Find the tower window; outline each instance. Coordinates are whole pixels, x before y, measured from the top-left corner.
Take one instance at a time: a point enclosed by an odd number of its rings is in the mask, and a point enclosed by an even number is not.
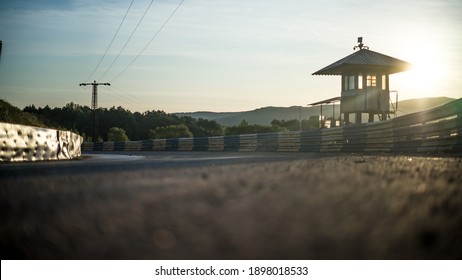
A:
[[[377,85],[377,79],[376,75],[367,75],[367,86],[370,87],[376,87]]]
[[[386,90],[387,88],[387,77],[386,75],[382,75],[382,90]]]
[[[348,79],[348,90],[352,90],[355,89],[355,76],[349,76]]]

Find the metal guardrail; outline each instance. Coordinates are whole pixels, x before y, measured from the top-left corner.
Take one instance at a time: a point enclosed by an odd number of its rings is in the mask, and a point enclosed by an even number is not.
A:
[[[133,151],[229,151],[252,152],[257,151],[280,152],[462,152],[462,98],[444,105],[428,110],[403,116],[380,122],[322,129],[306,132],[288,132],[209,137],[162,139],[125,142],[84,143],[82,147],[84,151],[128,150]]]
[[[0,122],[0,161],[29,161],[48,160],[69,159],[77,157],[81,155],[81,146],[83,142],[83,138],[76,134],[68,131],[64,131],[12,124]]]

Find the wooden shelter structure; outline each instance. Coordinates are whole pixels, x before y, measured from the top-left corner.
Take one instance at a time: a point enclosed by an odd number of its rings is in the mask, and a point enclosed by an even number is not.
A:
[[[324,105],[332,104],[332,112],[333,116],[332,117],[333,123],[331,123],[330,127],[335,127],[335,103],[339,101],[340,101],[341,97],[333,97],[335,98],[331,98],[313,103],[307,105],[312,106],[320,106],[320,114],[319,123],[320,121],[319,127],[322,128],[324,127],[323,112],[323,105],[326,104]]]
[[[405,71],[409,69],[411,64],[402,60],[369,50],[370,49],[362,44],[362,37],[358,37],[358,41],[359,45],[354,47],[357,51],[315,72],[311,75],[341,75],[341,81],[340,112],[344,114],[344,120],[347,125],[350,122],[349,117],[352,113],[356,115],[355,119],[356,123],[361,123],[363,113],[369,114],[368,122],[374,122],[374,115],[378,115],[381,120],[385,120],[390,113],[393,113],[390,102],[389,75]]]

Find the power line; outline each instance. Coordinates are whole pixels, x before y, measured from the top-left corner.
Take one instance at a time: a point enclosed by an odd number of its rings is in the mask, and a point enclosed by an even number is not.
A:
[[[112,82],[118,78],[135,62],[138,58],[148,47],[152,42],[158,35],[163,29],[167,24],[176,12],[180,7],[183,4],[184,0],[181,0],[181,1],[177,6],[159,29],[154,35],[144,48],[138,53],[132,61],[128,64],[126,68],[125,68],[116,76],[110,81]]]
[[[155,0],[151,0],[150,4],[149,5],[145,11],[143,15],[140,19],[138,23],[132,32],[130,36],[118,54],[108,68],[100,78],[99,80],[103,79],[118,59],[123,51],[130,41],[132,37],[138,28],[151,6],[154,1]]]
[[[122,102],[138,108],[140,111],[140,113],[142,113],[149,110],[149,107],[142,101],[132,94],[117,87],[112,86],[108,91],[112,93],[104,92],[104,93]],[[121,93],[117,93],[116,91],[120,92]]]
[[[127,15],[131,8],[134,1],[135,0],[132,0],[121,22],[118,27],[118,28],[113,37],[105,52],[100,60],[94,69],[85,81],[88,81],[91,77],[96,71],[105,57],[108,51],[112,45],[119,31],[127,16]]]

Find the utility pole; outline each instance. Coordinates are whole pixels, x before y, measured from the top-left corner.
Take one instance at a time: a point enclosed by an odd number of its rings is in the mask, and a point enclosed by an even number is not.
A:
[[[93,142],[97,142],[96,135],[96,110],[98,106],[97,103],[97,88],[99,85],[110,86],[110,83],[96,83],[96,81],[92,82],[94,83],[81,83],[80,86],[83,86],[92,85],[92,105],[91,103],[92,115],[93,128],[92,134],[93,132],[92,138]]]

